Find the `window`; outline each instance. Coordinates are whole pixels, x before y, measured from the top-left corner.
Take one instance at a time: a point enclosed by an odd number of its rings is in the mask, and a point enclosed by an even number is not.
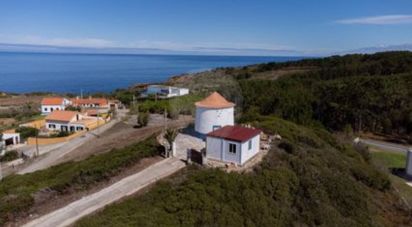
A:
[[[48,110],[48,108],[44,108],[44,112],[47,112]]]
[[[51,110],[52,113],[54,109],[53,108],[49,109]]]
[[[249,140],[248,145],[248,149],[251,150],[252,148],[252,140]]]
[[[229,143],[229,153],[236,154],[236,144]]]
[[[221,128],[221,126],[219,125],[214,125],[212,129],[212,131],[214,131]]]
[[[56,128],[56,125],[54,124],[49,124],[49,128],[54,129]]]

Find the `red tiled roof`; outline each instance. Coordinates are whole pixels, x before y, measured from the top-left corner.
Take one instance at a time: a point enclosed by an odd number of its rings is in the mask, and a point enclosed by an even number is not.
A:
[[[211,95],[204,99],[194,104],[198,107],[211,108],[226,108],[233,107],[236,105],[233,103],[228,101],[222,96],[217,92],[213,92]]]
[[[71,111],[53,111],[53,112],[49,114],[46,118],[46,122],[47,120],[52,121],[59,121],[68,122],[72,119],[78,114],[80,114],[79,112]]]
[[[43,98],[41,102],[41,105],[62,105],[64,100],[64,98],[60,97],[45,97],[47,98]]]
[[[108,105],[108,100],[104,98],[86,98],[82,99],[76,98],[74,98],[70,100],[73,104],[74,105],[94,104],[99,104],[97,105],[103,106]]]
[[[252,138],[261,133],[261,130],[239,126],[225,126],[221,128],[212,132],[208,133],[207,136],[212,137],[221,138],[225,139],[239,142],[243,142],[248,140]]]

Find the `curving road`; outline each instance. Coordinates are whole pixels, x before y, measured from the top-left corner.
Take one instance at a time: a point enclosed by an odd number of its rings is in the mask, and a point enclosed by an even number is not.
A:
[[[394,143],[385,142],[377,140],[367,139],[360,139],[360,143],[361,142],[370,146],[371,146],[383,149],[387,151],[389,151],[399,153],[406,153],[408,149],[412,149],[412,146],[408,146]]]

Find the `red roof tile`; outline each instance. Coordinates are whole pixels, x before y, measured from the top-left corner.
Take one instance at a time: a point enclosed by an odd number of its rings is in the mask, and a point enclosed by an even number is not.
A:
[[[94,104],[98,104],[99,106],[103,106],[108,105],[108,100],[104,98],[86,98],[82,99],[78,98],[74,98],[70,100],[75,106],[77,105]]]
[[[49,114],[46,118],[46,121],[59,121],[68,122],[74,118],[77,114],[81,114],[79,112],[71,111],[53,111],[53,112]]]
[[[212,137],[221,138],[225,139],[239,142],[243,142],[248,140],[252,138],[261,133],[261,130],[239,126],[225,126],[221,128],[212,132],[208,133],[207,136]]]
[[[41,105],[62,105],[64,100],[64,98],[58,97],[45,97],[47,98],[43,98],[41,102]]]

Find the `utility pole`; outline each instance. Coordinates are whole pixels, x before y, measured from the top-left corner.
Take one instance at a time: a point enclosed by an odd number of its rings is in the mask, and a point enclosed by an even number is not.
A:
[[[40,156],[39,155],[39,151],[38,140],[38,133],[36,133],[36,138],[35,136],[36,142],[36,157]]]
[[[3,152],[4,147],[3,140],[3,135],[4,134],[0,133],[0,153]],[[1,181],[3,177],[2,172],[1,161],[0,163],[0,181]]]

